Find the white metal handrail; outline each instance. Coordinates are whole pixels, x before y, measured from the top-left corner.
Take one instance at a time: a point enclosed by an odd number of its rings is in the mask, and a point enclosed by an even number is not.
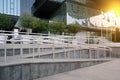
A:
[[[90,56],[91,54],[91,50],[93,49],[97,51],[95,52],[99,52],[96,50],[104,50],[104,55],[106,51],[109,51],[110,56],[111,54],[111,48],[109,47],[97,44],[93,44],[85,43],[77,41],[75,36],[68,36],[60,35],[56,36],[52,35],[47,36],[39,35],[40,36],[36,35],[22,35],[24,34],[15,35],[12,31],[11,34],[9,34],[1,33],[0,36],[2,36],[2,38],[0,38],[1,45],[0,46],[0,50],[4,49],[4,62],[6,63],[8,55],[7,53],[7,49],[11,49],[12,47],[13,51],[13,55],[14,53],[13,57],[15,57],[15,49],[20,49],[20,57],[23,57],[24,53],[23,55],[23,50],[27,48],[29,49],[29,55],[30,53],[31,48],[32,50],[32,59],[34,60],[36,54],[35,49],[39,49],[38,50],[37,54],[40,56],[41,55],[40,53],[40,49],[44,49],[51,48],[53,56],[53,58],[55,58],[55,54],[56,54],[60,51],[56,52],[55,48],[61,48],[61,52],[64,52],[66,54],[70,52],[70,51],[74,51],[73,52],[74,55],[76,50],[77,52],[77,50],[81,52],[82,50],[87,49],[89,50]],[[87,40],[87,38],[85,37],[80,38],[83,39]],[[10,36],[12,36],[12,38],[10,39],[7,38]],[[70,57],[70,53],[69,56],[67,57]],[[91,39],[93,39],[92,37]],[[49,53],[51,53],[50,51]]]

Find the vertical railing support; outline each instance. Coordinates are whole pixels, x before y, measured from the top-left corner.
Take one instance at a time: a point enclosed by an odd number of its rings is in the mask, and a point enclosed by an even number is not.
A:
[[[112,57],[112,50],[113,49],[109,48],[109,54],[110,60]]]
[[[38,43],[38,50],[39,60],[40,58],[40,53],[41,49],[40,51],[40,45]]]
[[[15,54],[15,46],[14,48],[15,44],[14,46],[15,42],[14,37],[13,39],[12,45],[13,49],[13,57]]]
[[[52,51],[53,57],[53,61],[55,58],[55,47],[54,38],[53,40]]]
[[[80,60],[82,57],[81,53],[82,55],[82,49],[80,44],[79,48]]]
[[[96,55],[97,53],[97,59],[101,58],[99,56],[99,46],[97,46]]]
[[[63,45],[64,52],[64,56],[66,59],[66,49],[68,46],[67,47]]]
[[[55,57],[55,51],[54,53],[55,49],[55,45],[53,44],[52,48],[53,60]]]
[[[23,56],[23,42],[22,40],[20,44],[21,44],[20,53],[22,59]]]
[[[34,55],[35,49],[34,51],[35,48],[34,47],[32,48],[33,50],[32,58],[34,62]]]
[[[103,47],[104,49],[103,48],[104,52],[103,54],[105,56],[102,58],[106,58],[106,50],[107,50],[105,46]]]
[[[91,50],[92,50],[89,44],[89,57],[91,60],[92,56]]]
[[[4,64],[6,64],[7,59],[6,46],[7,38],[6,40],[7,36],[8,35],[4,35]]]

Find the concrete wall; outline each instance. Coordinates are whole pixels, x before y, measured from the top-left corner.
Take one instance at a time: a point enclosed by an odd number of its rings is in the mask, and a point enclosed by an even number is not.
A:
[[[96,50],[94,49],[92,50],[87,49],[83,49],[81,50],[74,50],[63,52],[65,51],[61,52],[58,52],[54,53],[54,58],[60,59],[69,58],[73,59],[74,58],[78,59],[81,58],[87,59],[90,58],[94,59],[99,58],[104,58],[105,56],[108,57],[110,56],[106,54],[109,54],[109,50],[108,52],[107,50],[105,54],[103,49]],[[53,58],[52,50],[49,48],[50,49],[45,48],[47,49],[42,49],[41,48],[40,53],[45,52],[43,53],[47,52],[51,52],[52,53],[46,54],[40,54],[40,58]],[[13,49],[15,50],[11,49],[7,49],[6,52],[6,56],[20,55],[20,49]],[[23,51],[23,55],[26,54],[33,54],[33,50],[31,47],[30,50],[28,48],[24,48]],[[4,49],[0,49],[0,57],[4,57]],[[39,54],[38,53],[38,48],[35,48],[34,50],[35,54]],[[39,58],[38,55],[36,55],[35,58]],[[58,50],[60,49],[57,49],[54,51]],[[30,58],[33,57],[32,55]],[[91,54],[90,52],[91,51]]]
[[[34,63],[22,64],[16,65],[6,66],[0,67],[0,80],[31,80],[35,79],[40,78],[51,75],[64,72],[69,71],[80,68],[90,66],[104,62],[102,61],[77,61],[75,62],[59,62],[43,63]]]
[[[119,58],[120,58],[120,47],[112,47],[112,57]]]
[[[88,59],[93,58],[91,59],[96,59],[99,58],[97,59],[102,58],[106,58],[110,57],[109,51],[106,51],[105,54],[103,50],[91,50],[91,53],[89,53],[89,49],[82,49],[84,50],[80,50],[72,51],[62,52],[54,54],[54,58],[59,59],[63,59],[67,58],[74,59]],[[45,55],[40,55],[40,58],[53,58],[53,54],[47,54]],[[36,58],[38,58],[37,55]],[[32,58],[32,57],[31,56],[31,58]]]

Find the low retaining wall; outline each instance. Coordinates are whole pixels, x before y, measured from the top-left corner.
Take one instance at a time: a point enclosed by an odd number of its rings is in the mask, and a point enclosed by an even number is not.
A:
[[[33,80],[39,78],[40,78],[51,75],[64,72],[69,71],[76,69],[90,66],[95,65],[100,63],[105,62],[105,60],[90,60],[92,61],[73,61],[69,62],[71,61],[65,62],[51,62],[31,63],[21,64],[5,66],[0,66],[0,80]],[[107,61],[109,60],[106,60],[106,62]]]

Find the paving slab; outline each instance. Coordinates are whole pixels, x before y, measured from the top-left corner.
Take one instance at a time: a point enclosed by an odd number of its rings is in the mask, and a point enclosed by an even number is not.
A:
[[[109,62],[104,63],[97,65],[89,67],[79,69],[72,71],[62,73],[51,76],[46,77],[38,79],[34,79],[37,80],[120,80],[120,59],[117,59],[113,60]]]

